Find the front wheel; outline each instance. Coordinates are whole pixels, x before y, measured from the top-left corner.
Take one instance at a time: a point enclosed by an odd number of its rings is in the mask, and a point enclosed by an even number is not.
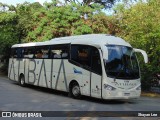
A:
[[[23,75],[21,75],[19,79],[19,84],[24,87],[25,85],[25,79]]]
[[[74,83],[71,89],[71,93],[73,97],[74,98],[79,99],[81,97],[80,88],[78,84],[76,83],[75,85]]]

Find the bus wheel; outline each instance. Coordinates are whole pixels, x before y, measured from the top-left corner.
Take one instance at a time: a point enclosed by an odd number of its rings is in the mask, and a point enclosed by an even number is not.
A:
[[[79,83],[73,83],[71,90],[71,96],[72,94],[73,98],[78,99],[81,97],[80,88],[78,84]]]
[[[25,80],[24,75],[20,75],[19,82],[20,85],[24,87],[25,85]]]

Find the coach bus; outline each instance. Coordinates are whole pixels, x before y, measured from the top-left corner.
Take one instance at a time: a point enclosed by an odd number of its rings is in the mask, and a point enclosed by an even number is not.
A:
[[[136,56],[136,52],[142,53],[145,63],[147,63],[148,59],[146,52],[142,50],[132,48],[130,44],[118,37],[108,35],[104,34],[91,34],[87,35],[83,35],[64,37],[56,38],[48,41],[42,42],[34,42],[30,43],[16,44],[11,47],[11,56],[9,60],[8,77],[12,80],[17,81],[21,86],[25,86],[27,84],[44,87],[61,91],[65,91],[69,93],[73,98],[78,98],[82,95],[103,99],[127,99],[138,98],[141,93],[141,84],[140,77],[141,79],[139,64]]]

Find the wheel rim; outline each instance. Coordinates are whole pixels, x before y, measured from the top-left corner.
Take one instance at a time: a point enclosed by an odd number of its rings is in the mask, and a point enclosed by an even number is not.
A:
[[[22,86],[25,82],[23,77],[22,77],[20,82]]]
[[[80,90],[78,86],[74,86],[72,90],[72,92],[74,96],[78,96],[80,94]]]

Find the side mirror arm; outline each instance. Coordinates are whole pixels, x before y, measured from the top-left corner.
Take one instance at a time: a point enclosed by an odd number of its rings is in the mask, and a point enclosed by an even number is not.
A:
[[[143,50],[139,49],[135,49],[134,47],[134,51],[136,52],[140,52],[143,56],[145,64],[146,63],[148,63],[148,57],[147,53]]]

